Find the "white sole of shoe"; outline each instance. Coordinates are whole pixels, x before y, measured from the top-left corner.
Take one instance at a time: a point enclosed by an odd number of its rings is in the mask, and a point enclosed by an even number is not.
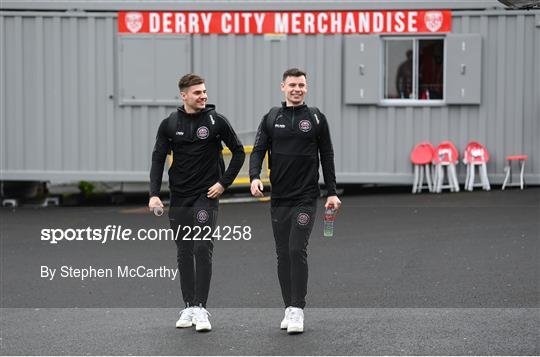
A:
[[[196,326],[196,331],[199,332],[206,332],[211,331],[211,326]]]
[[[296,334],[303,333],[303,327],[294,327],[292,328],[287,328],[287,333],[290,334]]]

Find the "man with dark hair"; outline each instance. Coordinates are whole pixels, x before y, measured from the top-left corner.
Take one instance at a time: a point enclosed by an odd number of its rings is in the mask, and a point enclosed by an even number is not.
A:
[[[251,194],[256,197],[262,197],[263,185],[260,179],[260,174],[263,160],[268,150],[270,159],[270,179],[272,187],[271,200],[271,217],[278,261],[278,276],[285,307],[285,315],[281,323],[281,329],[286,329],[289,334],[303,332],[304,312],[308,276],[307,253],[308,240],[312,230],[316,212],[316,205],[319,194],[319,153],[325,183],[328,193],[325,207],[338,211],[341,203],[336,194],[336,186],[333,151],[328,124],[325,116],[316,107],[309,107],[303,102],[307,91],[306,72],[293,68],[284,72],[281,87],[285,100],[280,107],[274,107],[263,118],[258,129],[253,150],[250,157],[250,166]]]
[[[398,98],[410,98],[412,91],[412,81],[413,59],[413,54],[412,50],[407,50],[406,55],[407,59],[399,65],[396,77],[396,87]]]
[[[244,149],[235,132],[226,118],[215,111],[215,106],[207,103],[207,94],[204,79],[194,74],[187,74],[181,78],[178,84],[183,105],[160,123],[152,156],[152,164],[150,174],[150,209],[163,206],[159,196],[165,159],[170,150],[173,155],[172,164],[168,172],[171,195],[169,217],[171,227],[175,234],[179,230],[176,241],[178,265],[182,295],[186,307],[181,312],[175,327],[191,327],[194,322],[198,331],[210,331],[211,327],[206,306],[212,270],[213,240],[191,240],[195,233],[186,235],[197,227],[203,232],[214,230],[217,218],[219,197],[234,180],[243,164],[245,157]],[[226,172],[222,154],[222,140],[232,152],[232,158]]]
[[[179,80],[178,85],[180,92],[185,92],[185,90],[191,86],[205,83],[203,78],[195,74],[188,74],[184,76]]]

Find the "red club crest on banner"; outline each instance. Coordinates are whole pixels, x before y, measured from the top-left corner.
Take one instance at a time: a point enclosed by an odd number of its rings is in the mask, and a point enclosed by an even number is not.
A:
[[[441,27],[443,23],[443,14],[439,11],[430,11],[425,14],[424,18],[424,22],[428,30],[432,32],[437,32]]]
[[[141,29],[143,25],[144,17],[143,19],[143,14],[139,12],[129,12],[125,14],[124,18],[124,22],[127,29],[132,33],[138,33]]]

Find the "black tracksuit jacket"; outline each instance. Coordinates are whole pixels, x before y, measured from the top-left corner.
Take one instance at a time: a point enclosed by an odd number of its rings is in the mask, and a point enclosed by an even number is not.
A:
[[[210,117],[209,112],[216,109],[214,105],[207,104],[205,109],[196,113],[186,113],[183,106],[178,108],[178,115],[177,126],[171,143],[168,138],[173,134],[168,132],[168,118],[164,119],[159,127],[152,155],[152,163],[150,173],[150,196],[159,196],[165,160],[169,150],[173,150],[173,163],[168,172],[169,176],[169,183],[171,194],[180,197],[188,197],[207,192],[208,188],[218,182],[226,188],[233,182],[243,164],[245,157],[243,146],[229,122],[224,116],[216,112]],[[232,158],[228,167],[225,172],[221,155],[222,140],[232,152]]]
[[[272,185],[272,199],[287,201],[314,199],[320,194],[318,182],[319,178],[319,154],[324,179],[329,196],[336,195],[336,185],[333,149],[327,119],[322,113],[318,124],[314,121],[305,104],[294,107],[288,107],[283,103],[270,132],[267,124],[268,114],[263,117],[258,129],[253,150],[250,157],[250,168],[249,173],[251,181],[259,178],[263,160],[267,150],[270,150],[271,156],[270,180]]]

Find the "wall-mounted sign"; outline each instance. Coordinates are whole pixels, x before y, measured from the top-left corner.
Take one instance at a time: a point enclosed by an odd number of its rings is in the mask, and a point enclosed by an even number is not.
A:
[[[409,11],[331,11],[265,12],[153,12],[149,11],[137,12],[118,12],[118,32],[128,34],[139,34],[143,33],[158,34],[304,34],[380,34],[388,33],[397,34],[443,33],[451,31],[451,10],[411,10]]]

